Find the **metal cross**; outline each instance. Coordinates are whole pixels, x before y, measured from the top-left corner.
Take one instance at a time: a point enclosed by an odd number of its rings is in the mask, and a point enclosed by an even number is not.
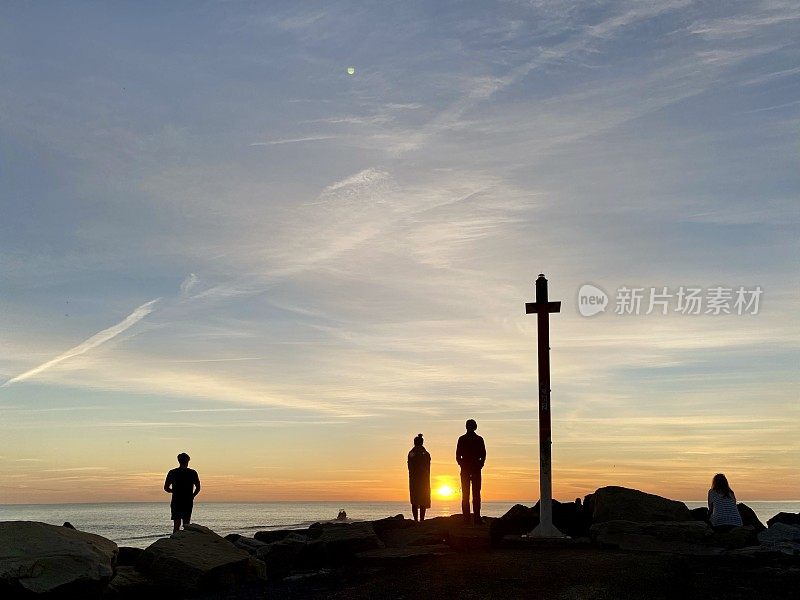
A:
[[[540,274],[535,282],[536,298],[535,303],[526,303],[526,314],[537,313],[538,337],[539,416],[540,482],[540,523],[529,535],[533,537],[565,537],[553,524],[552,515],[551,429],[550,401],[549,314],[560,312],[561,301],[548,301],[547,281],[544,274]]]

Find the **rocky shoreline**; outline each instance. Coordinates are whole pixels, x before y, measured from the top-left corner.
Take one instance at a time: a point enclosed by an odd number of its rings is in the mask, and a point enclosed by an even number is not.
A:
[[[763,525],[747,506],[739,504],[745,525],[720,534],[706,523],[704,509],[689,510],[683,503],[622,487],[604,487],[586,497],[581,504],[554,502],[554,524],[570,538],[561,540],[533,540],[524,535],[538,524],[538,507],[515,506],[502,516],[479,525],[465,524],[460,515],[437,517],[418,524],[400,515],[374,521],[347,523],[317,523],[303,530],[261,531],[250,537],[233,534],[223,537],[200,525],[192,525],[143,549],[120,547],[101,536],[38,522],[0,522],[0,596],[4,598],[215,598],[334,597],[343,598],[476,597],[677,598],[701,593],[707,597],[746,598],[790,597],[780,591],[800,590],[800,514],[780,513]]]

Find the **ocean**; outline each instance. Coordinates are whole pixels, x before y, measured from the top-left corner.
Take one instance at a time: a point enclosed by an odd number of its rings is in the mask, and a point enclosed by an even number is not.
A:
[[[284,502],[262,503],[207,503],[197,501],[193,514],[193,522],[206,526],[220,534],[238,533],[251,536],[255,531],[285,528],[303,528],[315,522],[333,520],[341,509],[346,510],[349,521],[372,520],[400,514],[410,517],[410,506],[403,502]],[[66,520],[78,529],[98,534],[110,539],[123,546],[146,547],[158,538],[168,535],[172,528],[168,503],[100,503],[96,504],[64,504],[0,505],[0,521],[30,520],[62,525]],[[746,502],[764,523],[778,512],[800,512],[800,501],[786,502],[755,502]],[[436,503],[426,516],[444,516],[460,512],[460,503],[456,501]],[[482,513],[486,516],[500,516],[517,502],[484,502]],[[705,506],[705,501],[685,501],[690,508]],[[533,505],[535,501],[519,501],[527,506]]]

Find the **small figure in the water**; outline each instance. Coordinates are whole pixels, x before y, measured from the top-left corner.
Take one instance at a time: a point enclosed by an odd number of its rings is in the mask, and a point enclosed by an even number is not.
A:
[[[337,520],[342,521],[346,521],[347,519],[347,514],[345,510],[341,508],[336,518]]]
[[[423,445],[423,437],[421,433],[414,438],[414,446],[408,454],[408,460],[410,499],[414,521],[424,521],[426,511],[431,505],[430,467],[431,457]]]

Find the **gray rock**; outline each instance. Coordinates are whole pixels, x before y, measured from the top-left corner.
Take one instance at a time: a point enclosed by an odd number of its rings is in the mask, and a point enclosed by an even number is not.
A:
[[[318,537],[322,532],[322,526],[315,523],[316,527],[312,526],[313,528],[292,530],[269,530],[256,532],[253,537],[260,542],[270,543],[282,540],[291,535],[303,535],[309,538]]]
[[[492,522],[490,530],[490,536],[493,544],[498,544],[507,535],[521,535],[526,534],[533,530],[539,523],[539,511],[531,507],[527,507],[521,504],[516,504],[509,509],[506,513]]]
[[[774,522],[770,527],[758,533],[758,539],[762,544],[776,542],[800,542],[800,526],[789,525],[781,522]]]
[[[144,549],[132,547],[120,546],[117,561],[117,566],[135,566],[138,560],[144,551]]]
[[[396,548],[428,546],[433,545],[438,545],[446,543],[449,536],[449,531],[448,522],[440,518],[436,518],[417,523],[410,521],[414,526],[384,530],[381,539],[387,547]]]
[[[249,554],[205,527],[192,524],[167,538],[159,539],[145,550],[137,562],[136,568],[164,587],[187,592],[212,589],[226,589],[246,581],[252,574]]]
[[[617,520],[594,524],[590,529],[592,540],[603,547],[634,551],[659,552],[694,555],[718,555],[723,553],[723,548],[713,546],[714,534],[708,525],[700,521],[677,522],[673,521],[645,523]]]
[[[336,572],[330,569],[324,568],[293,574],[283,579],[283,582],[290,591],[298,595],[298,597],[304,597],[306,593],[312,590],[317,590],[322,587],[330,586],[336,578]]]
[[[742,519],[743,526],[750,526],[757,532],[767,529],[752,509],[744,503],[738,503],[737,506],[738,511]]]
[[[71,528],[27,521],[0,522],[0,592],[3,597],[12,597],[24,594],[47,594],[51,597],[69,597],[99,598],[112,578],[118,552],[117,544],[98,535],[79,531]]]
[[[762,545],[754,546],[749,546],[742,548],[730,550],[725,553],[729,556],[751,558],[763,558],[767,557],[772,558],[780,556],[783,554],[794,555],[800,554],[800,545],[796,545],[786,542],[782,542],[767,546]]]
[[[754,545],[758,542],[755,528],[749,525],[748,526],[738,527],[724,531],[714,531],[712,536],[708,543],[709,545],[728,549],[736,549]]]
[[[384,545],[375,533],[370,522],[341,524],[324,527],[321,535],[314,542],[322,547],[327,562],[339,562],[357,553],[384,547]]]
[[[142,598],[157,598],[161,597],[163,591],[156,582],[136,570],[131,566],[120,566],[117,569],[114,577],[104,595],[102,600],[138,600]]]
[[[372,522],[372,526],[375,533],[383,542],[386,534],[401,529],[408,529],[413,527],[418,524],[414,521],[409,519],[405,519],[402,514],[397,514],[399,515],[378,520]]]
[[[488,549],[491,545],[490,532],[491,519],[484,517],[484,525],[461,524],[458,519],[454,519],[453,527],[448,531],[447,544],[452,548],[459,551],[471,551]]]
[[[688,521],[692,520],[692,515],[684,503],[633,489],[615,486],[602,487],[586,498],[585,507],[592,516],[592,523],[599,523],[618,520],[633,522],[647,522]]]
[[[539,501],[534,506],[530,508],[520,504],[515,505],[502,516],[492,521],[490,535],[493,544],[498,545],[506,535],[523,535],[529,533],[539,524],[540,514]],[[552,501],[552,516],[554,525],[564,534],[573,537],[587,536],[592,516],[585,514],[583,507],[571,502]]]
[[[267,579],[267,570],[264,562],[256,557],[252,556],[248,559],[247,572],[248,577],[251,581],[260,580],[262,581]]]
[[[246,551],[253,556],[257,556],[259,549],[267,544],[265,542],[257,540],[253,538],[249,538],[242,536],[238,536],[235,540],[231,540],[236,547]]]
[[[284,539],[265,545],[258,549],[257,556],[265,565],[265,572],[268,578],[281,578],[287,575],[301,563],[301,556],[304,552],[306,548],[306,541],[298,539],[290,539],[291,535]]]
[[[767,522],[767,527],[771,526],[775,523],[781,523],[785,524],[790,525],[800,526],[800,513],[793,513],[781,512],[771,518]]]

